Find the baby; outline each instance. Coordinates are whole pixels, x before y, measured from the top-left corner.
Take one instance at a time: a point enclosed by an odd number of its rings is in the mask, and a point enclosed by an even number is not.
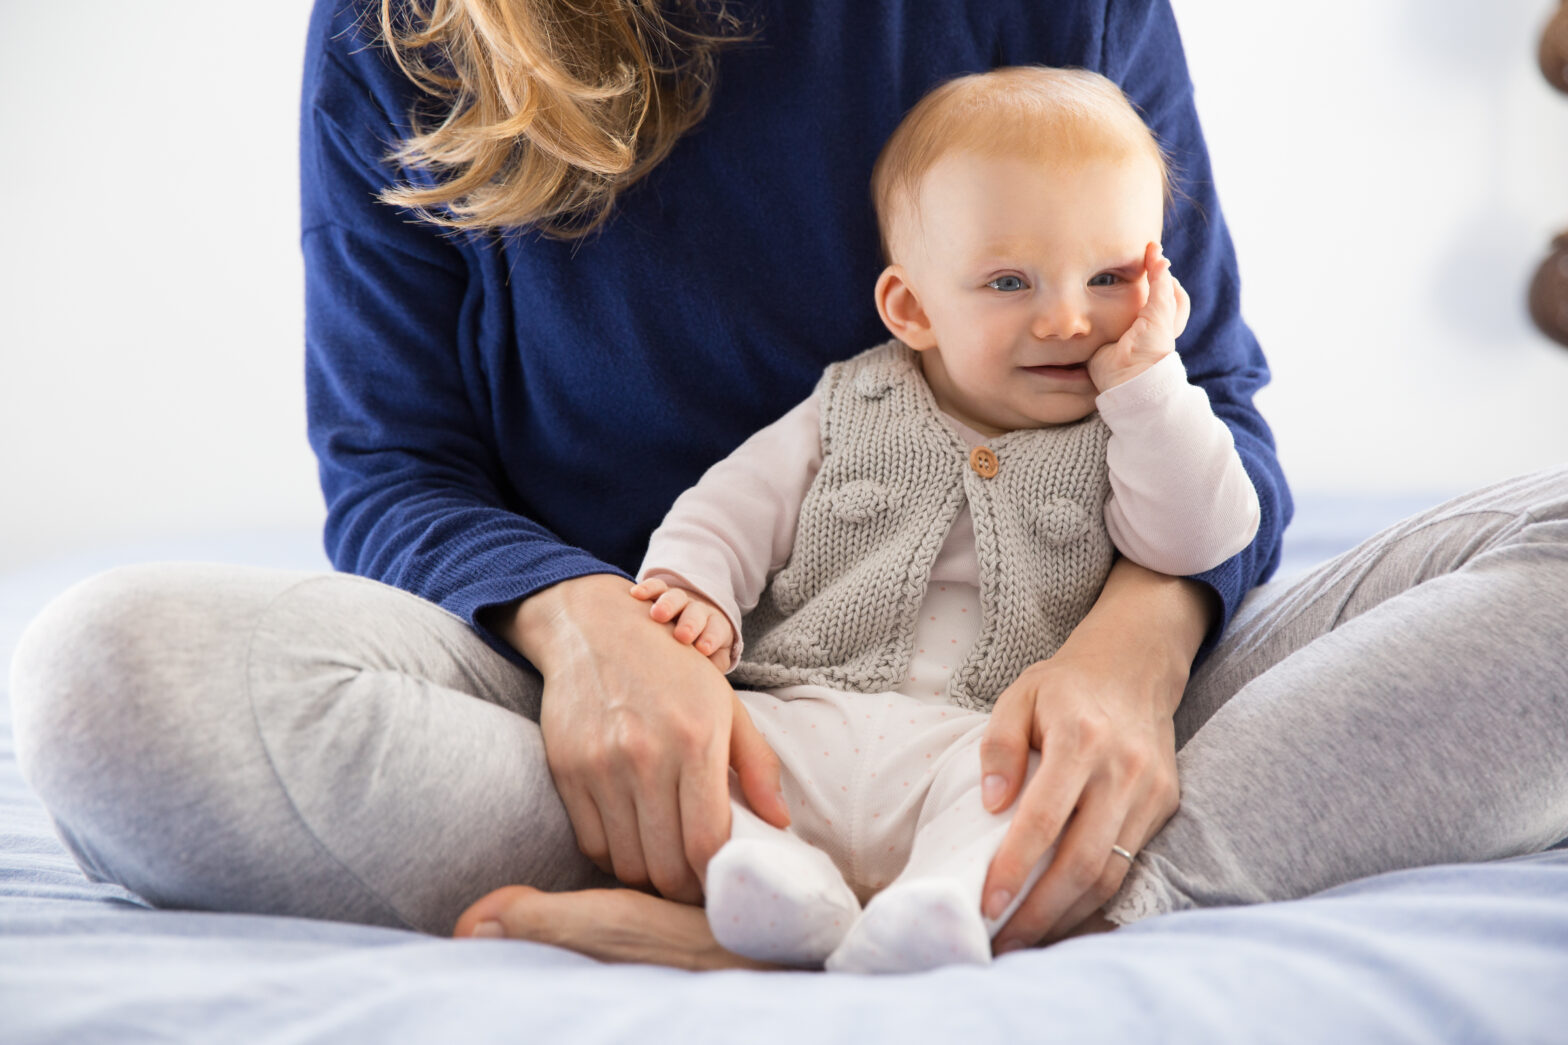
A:
[[[735,792],[732,835],[705,869],[706,915],[720,944],[750,958],[850,972],[904,971],[991,959],[990,939],[1012,912],[984,919],[979,895],[1010,814],[988,812],[981,802],[979,746],[991,704],[1031,664],[1052,655],[1094,603],[1117,553],[1172,576],[1209,570],[1246,546],[1257,529],[1258,501],[1226,429],[1173,350],[1189,306],[1159,247],[1169,177],[1157,142],[1117,87],[1096,73],[1015,67],[953,80],[919,102],[884,147],[872,180],[888,265],[875,285],[876,308],[895,339],[828,368],[810,398],[743,444],[680,497],[653,537],[633,591],[662,623],[729,673],[751,715],[780,758],[791,827],[776,829],[753,814]]]

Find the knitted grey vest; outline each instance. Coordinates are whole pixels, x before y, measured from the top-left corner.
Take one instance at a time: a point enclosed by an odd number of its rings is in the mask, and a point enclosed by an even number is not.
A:
[[[1074,424],[1009,432],[988,443],[998,465],[989,479],[970,463],[970,450],[942,419],[912,351],[895,339],[827,369],[818,386],[823,463],[803,502],[792,554],[743,621],[744,653],[731,678],[753,689],[808,683],[859,692],[893,691],[908,674],[917,616],[935,559],[962,504],[968,502],[974,522],[982,618],[979,636],[948,685],[948,700],[968,708],[986,711],[1027,666],[1054,653],[1093,605],[1115,555],[1102,513],[1110,490],[1105,450],[1110,431],[1097,414]]]

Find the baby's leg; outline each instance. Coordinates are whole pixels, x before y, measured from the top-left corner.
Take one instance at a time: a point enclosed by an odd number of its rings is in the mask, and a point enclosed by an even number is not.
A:
[[[871,973],[918,971],[948,964],[985,964],[991,961],[990,939],[1016,908],[1017,900],[995,921],[981,915],[981,895],[988,868],[1010,824],[1011,808],[993,815],[981,803],[979,747],[986,719],[977,715],[978,721],[943,758],[920,816],[908,861],[900,875],[872,900],[847,937],[826,962],[829,970]],[[1019,897],[1026,896],[1055,851],[1049,849],[1028,879]],[[1030,753],[1029,774],[1033,774],[1039,755]]]
[[[795,834],[770,825],[752,813],[732,779],[732,836],[707,865],[705,884],[707,916],[714,936],[725,949],[749,958],[782,964],[819,967],[860,913],[860,905],[830,856]],[[782,763],[786,799],[797,822],[810,814],[800,799],[801,744],[792,743],[789,734],[775,731],[768,737]],[[775,717],[777,698],[743,691],[739,695],[761,726]],[[790,708],[791,718],[799,722],[808,708],[803,704]],[[836,709],[824,708],[825,714],[840,715]]]

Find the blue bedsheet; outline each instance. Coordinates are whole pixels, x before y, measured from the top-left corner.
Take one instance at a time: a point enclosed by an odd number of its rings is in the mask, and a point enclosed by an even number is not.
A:
[[[391,930],[284,918],[150,910],[129,892],[87,882],[55,839],[44,813],[19,779],[11,744],[8,701],[0,700],[0,1042],[177,1041],[636,1041],[821,1043],[834,1041],[1147,1042],[1568,1042],[1568,850],[1482,865],[1425,868],[1366,879],[1296,902],[1168,915],[1111,934],[1007,956],[986,969],[954,968],[916,976],[863,978],[817,974],[689,973],[639,966],[607,966],[549,947],[500,941],[451,941]],[[98,557],[0,578],[0,663],[6,663],[21,623],[50,592],[110,562]],[[312,539],[302,535],[187,547],[200,557],[283,565],[316,563]],[[1356,513],[1339,504],[1332,515],[1342,545],[1398,514],[1385,503]],[[1300,528],[1307,558],[1327,549],[1323,519]],[[166,549],[138,549],[124,558],[163,557]]]

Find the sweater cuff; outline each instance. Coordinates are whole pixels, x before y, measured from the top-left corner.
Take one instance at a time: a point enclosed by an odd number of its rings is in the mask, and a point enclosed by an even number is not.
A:
[[[1186,372],[1178,352],[1172,351],[1141,373],[1121,384],[1098,394],[1096,398],[1096,408],[1108,424],[1114,425],[1115,420],[1144,407],[1150,403],[1171,396],[1189,383]]]
[[[570,553],[555,556],[545,570],[526,576],[496,576],[462,586],[439,600],[443,608],[466,621],[489,646],[515,665],[536,671],[528,660],[500,635],[488,628],[481,618],[490,608],[519,602],[555,584],[593,574],[610,574],[631,579],[625,572],[587,553],[574,549],[562,549]]]

